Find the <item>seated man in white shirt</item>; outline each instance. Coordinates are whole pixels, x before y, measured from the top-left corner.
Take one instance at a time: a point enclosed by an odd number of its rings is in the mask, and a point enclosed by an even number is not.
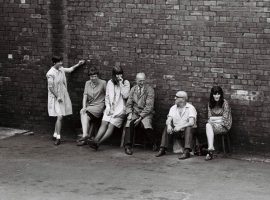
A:
[[[186,92],[184,91],[180,91],[176,93],[175,100],[175,105],[171,107],[168,115],[166,123],[166,127],[163,132],[162,137],[160,148],[159,152],[156,155],[156,157],[159,157],[165,154],[168,147],[169,139],[173,136],[179,136],[183,138],[184,140],[184,152],[179,157],[179,159],[185,159],[190,157],[190,152],[192,148],[193,142],[193,136],[194,128],[196,128],[196,124],[197,114],[196,110],[193,105],[187,103],[188,96]]]

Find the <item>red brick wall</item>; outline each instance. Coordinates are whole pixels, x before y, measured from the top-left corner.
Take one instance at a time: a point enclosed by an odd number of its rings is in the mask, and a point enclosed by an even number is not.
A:
[[[270,143],[270,122],[269,101],[270,87],[269,75],[270,71],[269,64],[270,13],[269,2],[265,0],[220,0],[216,1],[188,0],[65,0],[56,1],[34,0],[26,0],[25,5],[19,0],[1,0],[0,17],[4,25],[0,27],[1,47],[0,53],[1,63],[0,67],[1,77],[0,85],[1,93],[1,124],[24,127],[35,127],[39,126],[52,128],[53,122],[47,115],[46,105],[47,101],[46,80],[45,75],[50,66],[50,58],[52,54],[58,52],[63,53],[66,65],[70,66],[82,58],[94,60],[102,72],[102,77],[107,80],[110,76],[111,66],[116,64],[122,66],[128,79],[133,81],[136,73],[140,71],[146,72],[150,83],[156,87],[156,129],[159,133],[164,124],[169,107],[173,104],[173,98],[176,90],[184,90],[188,92],[191,101],[198,109],[200,134],[204,135],[204,128],[206,120],[206,107],[209,96],[209,91],[213,84],[220,84],[225,89],[225,98],[231,103],[233,118],[233,126],[232,133],[235,144],[258,144],[263,147]],[[74,115],[68,118],[72,127],[79,127],[79,110],[81,106],[82,94],[84,83],[87,79],[86,68],[80,68],[69,77],[69,90],[73,104]],[[12,54],[14,59],[8,59],[8,54]]]

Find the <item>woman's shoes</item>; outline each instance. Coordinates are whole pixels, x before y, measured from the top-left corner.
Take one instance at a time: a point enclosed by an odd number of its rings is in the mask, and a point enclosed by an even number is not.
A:
[[[87,145],[87,144],[86,140],[81,140],[83,141],[78,141],[77,144],[77,146],[82,146]]]
[[[82,146],[87,145],[87,141],[89,140],[89,137],[81,137],[81,138],[77,140],[77,146]]]
[[[96,142],[92,140],[88,140],[88,144],[90,148],[95,149],[93,150],[97,151],[99,147],[98,143],[96,143]]]
[[[166,152],[164,148],[162,146],[159,151],[155,156],[156,157],[160,157],[166,154]]]
[[[56,139],[54,143],[56,145],[60,145],[61,142],[60,139]]]
[[[214,150],[208,150],[208,152],[205,158],[206,161],[212,160],[213,158],[213,154]]]

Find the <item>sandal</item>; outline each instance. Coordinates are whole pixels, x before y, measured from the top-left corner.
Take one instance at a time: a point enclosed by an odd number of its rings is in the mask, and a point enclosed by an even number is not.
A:
[[[211,150],[208,150],[208,152],[205,158],[206,161],[212,160],[213,158],[213,152],[215,151]]]

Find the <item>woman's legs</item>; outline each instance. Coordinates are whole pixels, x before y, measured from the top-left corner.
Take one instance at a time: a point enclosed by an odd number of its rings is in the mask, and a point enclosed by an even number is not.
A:
[[[89,116],[85,113],[82,113],[81,116],[81,122],[83,134],[82,136],[83,138],[87,137],[89,129],[90,120],[91,120]]]
[[[57,116],[57,120],[55,125],[55,129],[57,134],[57,139],[60,139],[61,135],[60,137],[61,133],[61,129],[62,125],[63,116]]]
[[[97,143],[99,143],[100,140],[104,135],[108,127],[109,124],[110,123],[102,120],[102,122],[97,134],[95,137],[94,141]]]
[[[208,144],[208,150],[214,150],[214,133],[212,125],[209,123],[207,123],[206,126],[206,132]]]
[[[104,141],[111,136],[114,130],[114,126],[115,127],[113,124],[109,123],[108,127],[105,133],[101,139],[100,139],[98,143],[100,144]]]
[[[55,126],[54,133],[53,134],[53,138],[55,138],[56,140],[57,135],[56,124]]]

